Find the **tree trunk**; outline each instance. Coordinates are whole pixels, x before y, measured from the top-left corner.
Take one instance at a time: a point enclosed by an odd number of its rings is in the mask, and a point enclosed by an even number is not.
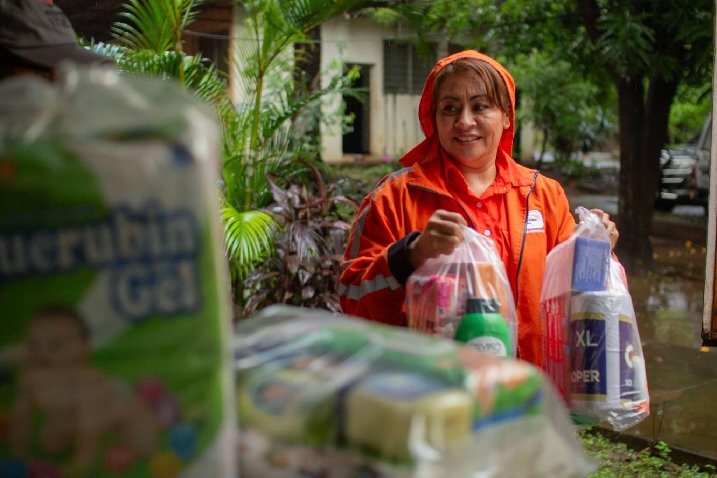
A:
[[[667,138],[669,110],[677,88],[677,81],[667,82],[658,78],[652,78],[649,84],[647,95],[645,95],[642,77],[617,80],[619,107],[620,172],[619,179],[618,225],[621,236],[618,245],[618,253],[622,262],[629,271],[651,268],[653,264],[652,253],[652,246],[649,239],[652,226],[652,218],[659,179],[659,153]]]
[[[307,43],[294,43],[294,60],[295,64],[294,75],[294,91],[297,96],[309,94],[321,88],[321,27],[317,26],[307,32]],[[320,127],[318,121],[314,118],[301,118],[300,114],[292,118],[293,128],[301,135],[310,139],[311,143],[320,148],[321,142]]]
[[[666,143],[668,136],[669,111],[677,90],[680,74],[670,81],[656,76],[648,77],[643,73],[626,77],[616,68],[608,57],[603,57],[603,62],[618,89],[619,117],[620,167],[619,186],[618,225],[621,236],[617,247],[621,260],[628,270],[653,267],[652,247],[649,239],[650,235],[656,194],[659,183],[660,167],[659,159],[660,148]],[[597,0],[577,0],[577,10],[583,20],[588,37],[594,45],[598,44],[602,33],[599,28],[600,6]],[[639,4],[635,2],[635,11],[643,11],[650,3]],[[645,95],[645,85],[649,85]]]
[[[300,89],[304,84],[309,91],[314,91],[320,87],[321,53],[321,27],[317,26],[307,32],[307,43],[296,43],[294,46],[294,55],[295,63],[297,67],[294,74],[295,85]]]

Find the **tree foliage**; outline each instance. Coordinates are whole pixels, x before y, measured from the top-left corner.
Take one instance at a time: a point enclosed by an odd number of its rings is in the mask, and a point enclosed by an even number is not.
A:
[[[621,168],[619,182],[619,224],[623,232],[619,247],[628,268],[652,266],[652,250],[649,241],[645,240],[651,232],[652,214],[659,177],[659,151],[668,140],[670,110],[680,85],[704,83],[706,78],[710,78],[713,61],[713,3],[709,0],[676,0],[669,2],[652,2],[637,0],[578,0],[577,5],[584,29],[594,48],[597,57],[617,89],[620,124],[620,150]]]
[[[513,71],[518,80],[519,91],[525,100],[523,105],[518,110],[519,120],[528,121],[543,133],[543,144],[540,157],[546,150],[546,144],[552,144],[559,159],[567,160],[574,152],[591,149],[593,145],[604,141],[612,129],[614,111],[609,106],[596,101],[598,89],[594,83],[573,73],[571,64],[565,60],[551,58],[539,51],[535,50],[526,55],[519,55],[515,61],[517,65]],[[551,90],[560,91],[559,95],[545,94]]]
[[[119,15],[122,19],[114,24],[112,28],[113,35],[122,44],[134,50],[145,50],[160,54],[169,51],[182,51],[182,35],[188,25],[196,18],[201,0],[144,1],[140,0],[129,0],[124,6],[124,11]]]
[[[695,142],[704,125],[704,120],[708,115],[712,108],[712,86],[711,81],[705,81],[704,85],[692,86],[686,83],[681,84],[678,88],[675,100],[670,110],[669,131],[669,136],[668,143],[672,145],[686,144],[691,142]]]

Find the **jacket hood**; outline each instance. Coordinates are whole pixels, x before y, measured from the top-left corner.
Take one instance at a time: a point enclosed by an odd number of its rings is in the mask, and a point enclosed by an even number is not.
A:
[[[457,60],[465,58],[474,58],[485,62],[492,66],[499,74],[505,83],[509,94],[511,107],[509,128],[505,129],[499,143],[499,150],[511,158],[515,124],[515,83],[511,75],[502,65],[492,58],[474,50],[466,50],[446,57],[438,61],[430,72],[423,89],[418,112],[419,120],[423,131],[426,137],[423,141],[403,156],[400,160],[401,164],[407,167],[429,156],[434,157],[440,153],[440,145],[435,130],[434,119],[431,115],[433,96],[433,88],[436,76],[444,67]]]

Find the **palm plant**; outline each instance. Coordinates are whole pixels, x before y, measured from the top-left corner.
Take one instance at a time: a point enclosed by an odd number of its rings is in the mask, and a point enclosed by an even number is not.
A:
[[[145,50],[157,53],[163,53],[167,51],[182,52],[182,35],[186,28],[197,16],[201,0],[180,0],[158,1],[129,0],[124,6],[126,11],[120,14],[122,18],[128,20],[116,22],[112,28],[115,37],[123,44],[135,50]]]
[[[274,244],[273,237],[278,226],[274,217],[264,209],[272,200],[271,188],[266,177],[271,174],[288,182],[309,171],[296,160],[306,157],[306,151],[311,147],[297,130],[295,120],[305,111],[318,108],[322,98],[329,94],[351,94],[351,78],[339,75],[322,89],[311,90],[298,88],[294,81],[293,44],[307,40],[306,32],[337,14],[362,8],[372,2],[365,0],[258,0],[238,2],[248,14],[245,27],[252,40],[237,44],[236,55],[230,59],[242,88],[241,100],[236,104],[230,99],[226,84],[220,73],[199,56],[188,56],[182,52],[181,37],[186,28],[196,17],[202,0],[129,0],[119,22],[114,25],[113,32],[118,45],[94,45],[95,49],[115,57],[121,70],[152,74],[175,79],[217,107],[222,125],[223,175],[221,185],[222,200],[221,215],[224,223],[226,248],[230,260],[236,302],[244,302],[243,280],[254,265],[272,255]]]
[[[273,235],[277,225],[274,219],[259,210],[271,202],[273,196],[266,176],[273,175],[284,178],[285,184],[308,171],[297,159],[306,157],[305,151],[312,146],[301,140],[302,136],[294,121],[302,112],[319,107],[321,98],[333,94],[351,94],[351,77],[337,75],[326,87],[312,90],[298,89],[295,82],[293,44],[307,41],[306,33],[335,15],[359,8],[368,2],[361,0],[261,0],[242,3],[248,16],[244,26],[251,40],[238,42],[233,63],[237,71],[242,100],[237,107],[237,114],[229,128],[245,134],[225,135],[224,187],[222,215],[225,225],[228,250],[233,266],[232,270],[238,302],[243,302],[242,291],[243,279],[253,264],[269,255],[274,244]]]
[[[116,44],[97,44],[92,47],[97,52],[114,58],[117,62],[120,70],[135,73],[148,74],[176,80],[192,91],[200,98],[216,106],[222,120],[226,121],[233,116],[234,112],[226,87],[226,83],[218,70],[199,55],[189,56],[182,51],[181,34],[197,16],[202,0],[130,0],[124,6],[125,10],[120,15],[121,19],[111,27]]]

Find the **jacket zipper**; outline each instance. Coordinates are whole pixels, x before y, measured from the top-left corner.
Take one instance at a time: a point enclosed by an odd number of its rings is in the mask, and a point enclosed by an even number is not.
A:
[[[535,187],[539,172],[540,171],[536,170],[529,190],[525,202],[526,206],[524,219],[523,232],[521,243],[520,251],[518,261],[516,268],[516,291],[515,295],[516,299],[516,309],[518,305],[517,303],[519,296],[519,276],[522,265],[523,256],[525,243],[527,234],[527,229],[529,209],[529,199]]]

